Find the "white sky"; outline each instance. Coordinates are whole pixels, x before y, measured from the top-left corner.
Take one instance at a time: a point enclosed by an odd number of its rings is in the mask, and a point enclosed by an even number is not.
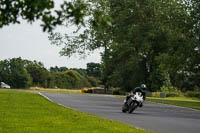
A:
[[[46,68],[48,68],[52,66],[65,66],[69,68],[86,68],[86,64],[89,62],[94,62],[99,63],[101,59],[100,54],[100,50],[95,51],[95,52],[86,58],[84,59],[79,59],[79,56],[69,58],[67,57],[61,57],[59,54],[60,48],[57,46],[51,45],[49,40],[48,39],[48,34],[43,32],[41,27],[40,26],[39,22],[34,22],[36,23],[30,24],[26,23],[26,21],[21,21],[21,24],[18,24],[6,26],[0,29],[0,60],[4,60],[5,59],[21,57],[23,59],[27,59],[32,61],[35,60],[42,62]],[[58,31],[65,33],[71,33],[73,28],[69,29],[58,28]]]

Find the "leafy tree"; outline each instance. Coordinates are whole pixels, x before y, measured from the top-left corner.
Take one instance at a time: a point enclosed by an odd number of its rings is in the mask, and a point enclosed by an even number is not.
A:
[[[98,48],[103,47],[104,51],[102,54],[103,82],[107,87],[112,86],[119,86],[124,89],[129,90],[137,85],[141,83],[146,83],[151,91],[159,90],[163,85],[180,87],[182,89],[188,86],[192,86],[191,84],[199,86],[197,75],[193,72],[199,72],[199,62],[196,60],[200,57],[199,54],[199,1],[188,2],[183,0],[168,1],[160,0],[143,0],[145,1],[137,0],[117,0],[119,1],[111,0],[96,0],[92,2],[91,15],[87,22],[89,28],[85,29],[84,33],[72,38],[67,35],[63,36],[58,33],[50,35],[50,40],[53,40],[52,43],[59,45],[65,42],[65,45],[60,55],[70,56],[74,53],[77,52],[81,54],[87,50],[91,51]],[[189,83],[188,85],[182,82],[182,79]],[[192,78],[195,82],[192,83]]]
[[[87,63],[87,67],[86,72],[87,70],[87,76],[92,76],[93,77],[100,78],[101,76],[100,64],[99,63],[95,63],[91,62],[92,63]]]
[[[55,5],[53,0],[0,0],[0,28],[6,25],[18,23],[20,23],[19,19],[23,19],[28,21],[30,23],[34,22],[36,20],[41,20],[42,22],[41,26],[43,27],[43,31],[51,31],[58,25],[67,25],[71,22],[78,25],[79,24],[83,24],[84,19],[83,18],[86,14],[87,9],[87,5],[81,0],[74,0],[70,2],[65,1],[60,5],[60,9],[56,10],[54,9],[54,5]]]
[[[46,68],[45,68],[41,62],[34,61],[34,62],[26,60],[26,69],[31,76],[32,78],[32,85],[35,86],[39,86],[44,87],[46,88],[50,86],[50,84],[49,86],[51,78],[50,74]]]
[[[50,72],[63,72],[68,70],[68,68],[66,67],[60,67],[56,66],[54,67],[50,67]]]
[[[10,77],[8,76],[10,76],[10,72],[11,72],[9,68],[9,60],[2,60],[4,61],[0,61],[0,81],[3,81],[9,84],[10,84],[9,81]]]
[[[7,83],[13,88],[26,88],[31,86],[32,82],[31,82],[32,80],[30,75],[27,71],[25,67],[25,62],[20,58],[13,58],[13,59],[1,61],[0,66],[0,73],[1,81],[3,81]]]
[[[91,53],[94,50],[100,48],[108,49],[109,49],[109,44],[112,40],[112,36],[107,32],[112,32],[111,26],[111,22],[108,12],[109,14],[109,1],[107,0],[92,0],[94,1],[87,0],[86,2],[88,6],[88,18],[85,22],[86,27],[84,27],[84,32],[77,36],[76,33],[78,32],[75,32],[75,36],[73,36],[66,34],[62,35],[62,34],[57,32],[55,33],[51,33],[49,37],[49,40],[53,43],[51,44],[57,45],[59,46],[65,44],[60,52],[60,55],[65,56],[72,56],[74,53],[78,53],[84,57]]]

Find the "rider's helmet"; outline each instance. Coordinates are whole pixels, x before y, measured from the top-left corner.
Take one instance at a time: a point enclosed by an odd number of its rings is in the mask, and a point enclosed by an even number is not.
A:
[[[141,84],[141,86],[139,86],[143,89],[146,89],[147,88],[145,84]]]

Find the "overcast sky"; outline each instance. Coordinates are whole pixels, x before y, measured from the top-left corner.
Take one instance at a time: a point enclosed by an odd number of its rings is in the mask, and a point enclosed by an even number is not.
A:
[[[4,60],[5,59],[21,57],[21,58],[31,60],[31,61],[36,60],[41,62],[45,65],[44,66],[48,68],[52,66],[65,66],[69,68],[86,68],[86,64],[89,62],[94,62],[99,63],[101,59],[99,50],[96,51],[85,59],[79,59],[79,57],[78,56],[69,58],[67,57],[61,57],[59,54],[60,48],[56,46],[50,44],[50,42],[48,39],[48,34],[43,32],[41,27],[40,26],[39,22],[36,22],[31,25],[31,24],[26,23],[26,21],[21,21],[21,24],[17,24],[13,25],[5,26],[2,28],[0,28],[0,60]],[[60,32],[67,33],[71,33],[73,29],[74,28],[68,29],[58,28],[57,32],[58,31],[63,30]]]

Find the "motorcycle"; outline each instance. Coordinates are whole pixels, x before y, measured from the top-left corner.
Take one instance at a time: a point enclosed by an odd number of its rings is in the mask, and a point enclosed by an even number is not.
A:
[[[136,94],[132,96],[127,100],[125,98],[124,103],[122,107],[122,112],[127,113],[125,112],[132,113],[138,106],[142,106],[142,104],[144,101],[142,93],[138,92],[136,92]]]

